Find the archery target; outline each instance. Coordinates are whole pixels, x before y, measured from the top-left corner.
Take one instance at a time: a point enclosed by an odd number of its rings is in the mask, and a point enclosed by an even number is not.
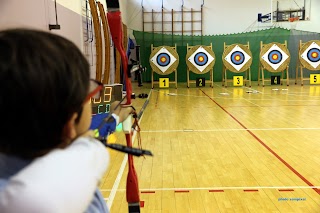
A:
[[[263,60],[276,71],[277,71],[280,66],[286,62],[286,61],[289,57],[289,55],[284,51],[276,44],[272,44],[272,45],[266,52],[266,53],[262,55],[261,59]],[[278,70],[281,71],[283,70]]]
[[[320,65],[320,47],[317,43],[313,42],[312,42],[306,50],[302,53],[301,58],[303,59],[310,65],[315,69]]]
[[[244,67],[249,61],[252,57],[243,50],[239,45],[235,45],[233,49],[227,54],[225,58],[224,58],[226,62],[228,62],[236,71],[240,71],[242,67]]]
[[[157,55],[156,58],[156,62],[159,66],[164,67],[168,66],[170,63],[170,59],[171,61],[169,54],[165,53],[161,53]]]
[[[177,58],[173,56],[170,52],[166,47],[161,47],[160,50],[159,50],[155,53],[153,57],[151,57],[150,62],[156,66],[162,73],[165,73],[177,60]]]
[[[192,66],[190,66],[189,67],[190,70],[195,70],[191,68],[194,67],[199,71],[202,73],[203,71],[207,69],[208,70],[212,69],[213,66],[214,56],[213,52],[208,48],[207,47],[208,51],[203,47],[201,46],[195,46],[195,50],[188,58],[188,53],[187,56],[187,61],[189,61],[190,62]],[[194,48],[193,47],[190,51],[192,52]]]

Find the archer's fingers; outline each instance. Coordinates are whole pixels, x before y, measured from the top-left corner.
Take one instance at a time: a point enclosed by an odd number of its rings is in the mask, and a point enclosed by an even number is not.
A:
[[[121,107],[121,109],[119,115],[119,122],[121,122],[125,120],[128,116],[132,116],[131,115],[134,111],[132,107]]]

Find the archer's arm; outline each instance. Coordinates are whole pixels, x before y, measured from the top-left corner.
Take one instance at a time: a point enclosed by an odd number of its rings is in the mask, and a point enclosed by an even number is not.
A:
[[[0,212],[5,213],[22,212],[27,213],[44,212],[48,213],[77,212],[82,213],[87,209],[92,200],[95,191],[99,183],[109,164],[109,155],[106,149],[101,142],[89,137],[80,137],[73,142],[70,146],[64,149],[56,149],[44,156],[36,159],[29,165],[14,176],[10,178],[5,188],[0,193]]]

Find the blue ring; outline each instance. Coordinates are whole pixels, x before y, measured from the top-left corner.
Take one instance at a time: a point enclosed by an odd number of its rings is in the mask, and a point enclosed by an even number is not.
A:
[[[206,65],[208,61],[208,57],[205,53],[201,52],[200,52],[196,54],[195,53],[194,60],[195,64],[199,65],[197,66],[202,66]],[[203,57],[204,59],[202,62],[200,61],[199,60],[200,57]]]
[[[166,65],[170,64],[170,60],[171,62],[170,56],[166,53],[160,53],[157,57],[157,64],[163,67],[168,66]],[[166,61],[163,63],[161,60],[161,58],[164,58],[162,57],[166,58]]]
[[[243,63],[245,59],[245,57],[243,53],[239,51],[236,51],[232,53],[230,59],[231,57],[231,62],[235,64],[235,65],[239,65]],[[240,60],[238,61],[234,58],[238,55],[240,55]]]
[[[310,60],[312,62],[318,62],[320,59],[320,50],[317,48],[312,48],[308,51],[307,56],[308,60]],[[312,57],[312,53],[314,53],[314,52],[318,53],[318,56],[315,58]]]
[[[268,57],[269,62],[271,62],[273,64],[277,64],[281,62],[283,58],[282,55],[282,53],[278,50],[273,50],[269,52]],[[272,57],[273,55],[277,55],[278,57],[277,61],[276,59],[275,61]]]

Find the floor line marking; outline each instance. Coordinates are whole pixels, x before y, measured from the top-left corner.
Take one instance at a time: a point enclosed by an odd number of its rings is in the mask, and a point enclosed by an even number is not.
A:
[[[279,189],[278,191],[282,192],[293,191],[295,190],[293,189]]]
[[[209,192],[224,192],[224,190],[209,190]]]
[[[142,130],[141,133],[148,133],[157,132],[161,133],[162,132],[183,132],[215,132],[220,131],[218,132],[225,131],[249,131],[247,130],[254,131],[275,131],[282,130],[280,131],[287,130],[285,131],[298,130],[320,130],[320,128],[251,128],[245,129],[241,128],[243,129],[214,129],[200,130],[194,129],[191,131],[186,131],[185,129],[177,130]]]
[[[303,176],[288,163],[282,158],[274,151],[268,146],[259,138],[243,124],[235,117],[224,108],[218,103],[203,91],[201,89],[201,91],[217,105],[226,113],[232,118],[241,126],[245,129],[246,129],[249,134],[253,137],[263,146],[271,153],[288,168],[294,173],[309,186],[315,186]],[[319,194],[317,195],[320,195],[320,190],[319,190],[316,188],[312,189]]]
[[[140,192],[145,191],[167,191],[184,190],[182,191],[190,190],[188,191],[195,190],[243,190],[252,189],[250,190],[257,189],[272,189],[283,190],[306,189],[315,189],[320,188],[320,186],[238,186],[240,187],[234,186],[230,186],[232,187],[203,187],[183,188],[150,188],[140,189]],[[102,189],[99,191],[106,192],[111,191],[106,189]],[[118,189],[118,191],[124,191],[127,189]]]
[[[320,97],[316,96],[309,96],[305,95],[305,97],[313,97],[316,99],[314,100],[307,99],[305,100],[280,100],[278,101],[293,102],[306,102],[311,101],[309,102],[317,101],[317,98],[320,99]],[[182,96],[189,97],[202,98],[206,98],[206,96],[193,95],[179,94],[178,93],[173,97]],[[220,96],[214,96],[211,98],[220,99],[235,99],[233,98],[228,98],[227,96],[223,96],[219,95]],[[256,91],[260,92],[256,94],[272,95],[275,93],[264,93],[257,90]],[[275,100],[273,99],[249,99],[252,100],[260,100],[258,101],[264,100],[262,101],[271,100]],[[292,95],[297,94],[301,94],[299,93],[281,93],[283,94]],[[155,90],[154,92],[157,92],[167,95],[169,94],[165,92],[160,92]],[[227,93],[233,94],[233,92],[232,92],[227,89],[224,89],[229,92]],[[302,97],[304,97],[303,95]]]

